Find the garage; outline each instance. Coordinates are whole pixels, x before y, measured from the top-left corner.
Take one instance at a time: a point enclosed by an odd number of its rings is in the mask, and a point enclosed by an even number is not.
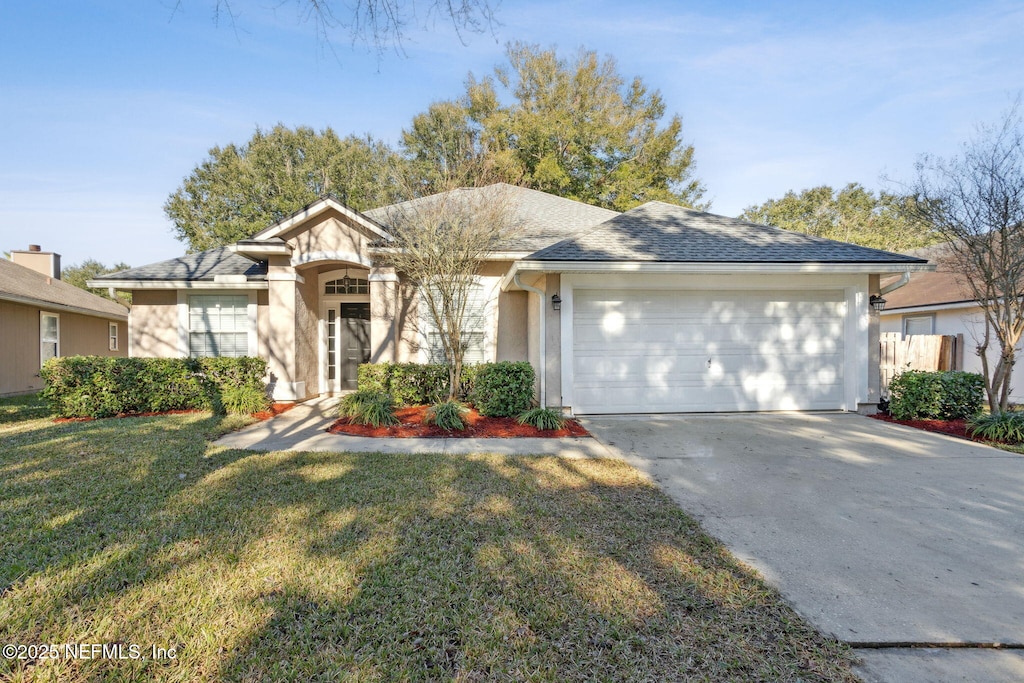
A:
[[[803,291],[739,291],[719,292],[670,290],[610,291],[579,289],[573,294],[573,411],[581,414],[795,410],[827,410],[844,408],[844,333],[847,304],[843,290]]]
[[[879,286],[882,275],[935,269],[923,259],[802,234],[652,200],[514,263],[502,282],[502,289],[529,291],[537,323],[529,347],[540,377],[538,392],[540,403],[581,414],[801,411],[873,411],[879,399],[878,313],[890,288]]]

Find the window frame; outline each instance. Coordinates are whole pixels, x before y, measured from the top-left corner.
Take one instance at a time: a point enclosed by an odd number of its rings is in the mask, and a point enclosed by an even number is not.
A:
[[[466,346],[463,364],[486,363],[494,360],[494,350],[492,342],[492,330],[497,302],[493,289],[483,277],[475,276],[469,294],[468,309],[465,314],[464,323],[471,323],[470,327],[462,330],[462,339]],[[444,355],[443,346],[440,341],[440,334],[426,304],[421,292],[418,304],[421,331],[421,361],[429,363],[444,363],[448,362]]]
[[[115,322],[108,322],[108,351],[119,351],[119,325]]]
[[[217,298],[232,297],[246,298],[247,302],[246,307],[247,324],[244,330],[234,330],[238,334],[244,332],[246,336],[245,352],[240,355],[247,356],[255,356],[259,354],[258,344],[257,301],[255,289],[240,290],[236,289],[204,289],[199,291],[180,289],[177,296],[178,306],[178,349],[179,357],[187,358],[192,357],[191,297],[213,297]]]
[[[44,354],[44,344],[52,344],[54,351],[53,357],[60,357],[60,314],[46,311],[40,311],[39,326],[39,365],[42,366],[48,358]],[[51,339],[44,337],[45,325],[44,321],[48,318],[52,318],[56,321],[54,327],[55,333],[54,338]]]
[[[910,321],[915,320],[929,320],[929,332],[923,334],[928,335],[935,335],[935,316],[933,312],[932,314],[911,314],[903,315],[901,320],[902,332],[904,337],[920,335],[922,333],[915,333],[915,335],[911,335],[908,331]]]

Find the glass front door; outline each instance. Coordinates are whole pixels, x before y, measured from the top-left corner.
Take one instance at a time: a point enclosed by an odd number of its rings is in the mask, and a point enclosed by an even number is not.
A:
[[[331,305],[327,312],[328,381],[333,390],[355,390],[357,386],[357,377],[358,365],[370,361],[370,303],[341,303]]]

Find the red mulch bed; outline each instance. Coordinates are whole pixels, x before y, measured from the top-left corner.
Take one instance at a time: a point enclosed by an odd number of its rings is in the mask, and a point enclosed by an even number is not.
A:
[[[261,421],[264,421],[288,411],[296,406],[297,404],[293,402],[287,403],[273,403],[268,410],[258,412],[253,414],[253,417]]]
[[[927,431],[942,433],[967,440],[988,444],[1003,443],[989,439],[973,436],[967,431],[967,424],[965,420],[953,420],[949,421],[934,419],[904,420],[898,420],[882,413],[870,416],[879,420],[911,427]]]
[[[253,417],[261,421],[264,421],[289,410],[295,406],[295,403],[273,403],[268,410],[254,413]],[[136,413],[122,413],[111,417],[122,418],[145,417],[168,415],[174,415],[195,413],[204,411],[198,410],[170,410],[170,411]],[[54,423],[81,422],[86,422],[93,421],[98,418],[88,417],[72,417],[68,418],[55,418]]]
[[[428,406],[412,406],[396,409],[395,414],[400,421],[400,425],[376,428],[368,425],[351,424],[348,418],[339,419],[327,429],[329,433],[373,437],[405,438],[416,437],[498,438],[550,437],[554,438],[591,436],[576,420],[567,420],[565,427],[559,430],[541,431],[529,425],[520,425],[515,418],[501,418],[481,416],[474,408],[462,416],[467,425],[465,430],[448,432],[436,426],[422,424]]]

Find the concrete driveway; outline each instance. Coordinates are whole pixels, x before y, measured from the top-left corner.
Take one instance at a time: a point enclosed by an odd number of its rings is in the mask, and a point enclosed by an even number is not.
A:
[[[848,414],[747,415],[589,418],[585,423],[593,435],[647,473],[739,557],[758,569],[816,628],[854,645],[864,664],[860,672],[868,681],[982,680],[1024,680],[1024,650],[890,647],[896,645],[1024,644],[1024,457],[983,446]]]

